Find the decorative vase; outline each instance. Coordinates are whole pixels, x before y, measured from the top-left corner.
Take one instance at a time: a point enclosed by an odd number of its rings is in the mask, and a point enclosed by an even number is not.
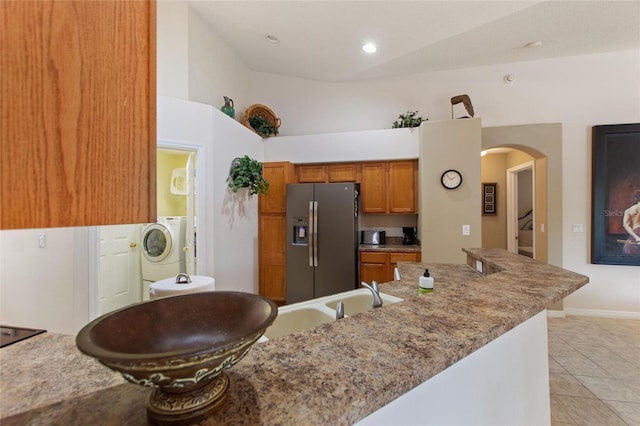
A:
[[[228,96],[223,96],[225,103],[221,108],[221,111],[230,117],[235,119],[235,112],[233,100],[227,97]]]

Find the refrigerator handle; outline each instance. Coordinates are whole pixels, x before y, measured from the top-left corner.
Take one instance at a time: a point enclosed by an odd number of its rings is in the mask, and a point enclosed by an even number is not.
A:
[[[318,266],[318,201],[313,201],[314,207],[313,209],[314,213],[313,220],[314,228],[313,235],[314,233],[313,242],[313,266],[316,267]]]
[[[309,201],[309,218],[308,225],[309,223],[308,236],[309,240],[308,243],[309,265],[311,267],[313,267],[313,249],[314,233],[313,210],[313,201]]]

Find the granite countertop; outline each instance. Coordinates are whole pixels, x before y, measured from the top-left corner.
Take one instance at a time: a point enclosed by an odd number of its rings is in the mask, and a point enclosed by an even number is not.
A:
[[[420,246],[415,244],[411,245],[393,244],[381,244],[377,245],[369,244],[359,244],[359,251],[380,251],[403,252],[421,252]]]
[[[401,302],[308,330],[257,344],[242,361],[227,372],[230,380],[228,399],[222,409],[204,421],[203,425],[234,424],[353,424],[586,284],[588,277],[498,249],[465,249],[473,265],[476,258],[485,263],[487,275],[482,275],[468,265],[425,263],[398,263],[403,280],[381,285],[381,291],[406,299]],[[149,389],[124,382],[110,370],[73,349],[74,337],[44,334],[0,350],[1,397],[0,416],[2,425],[45,424],[146,424],[145,404]],[[434,292],[424,295],[418,295],[418,278],[426,267],[435,279]]]

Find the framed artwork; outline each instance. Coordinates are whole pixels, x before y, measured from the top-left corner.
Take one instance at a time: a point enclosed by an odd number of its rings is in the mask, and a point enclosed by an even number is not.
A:
[[[592,233],[591,262],[595,264],[628,265],[640,266],[640,123],[632,124],[593,126],[592,155]]]
[[[497,195],[496,191],[497,183],[483,183],[483,214],[485,215],[492,214],[496,215],[496,199]]]

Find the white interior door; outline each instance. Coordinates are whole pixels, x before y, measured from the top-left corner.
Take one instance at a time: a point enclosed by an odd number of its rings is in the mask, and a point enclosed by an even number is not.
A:
[[[197,209],[196,184],[196,153],[192,151],[189,155],[186,168],[187,170],[186,176],[187,190],[187,213],[186,236],[184,244],[186,268],[187,275],[196,275],[197,268],[196,249],[195,243],[197,230],[195,225],[195,221]]]
[[[531,194],[535,194],[535,170],[533,161],[529,161],[508,169],[506,178],[507,184],[507,250],[517,254],[519,243],[518,239],[519,231],[519,208],[518,173],[527,170],[531,170],[532,174],[532,185]],[[535,196],[532,201],[533,209],[533,222],[535,226]],[[535,253],[535,231],[532,235],[533,253]]]
[[[141,301],[141,277],[139,236],[140,230],[140,225],[116,225],[99,227],[99,297],[98,316],[112,311]]]

